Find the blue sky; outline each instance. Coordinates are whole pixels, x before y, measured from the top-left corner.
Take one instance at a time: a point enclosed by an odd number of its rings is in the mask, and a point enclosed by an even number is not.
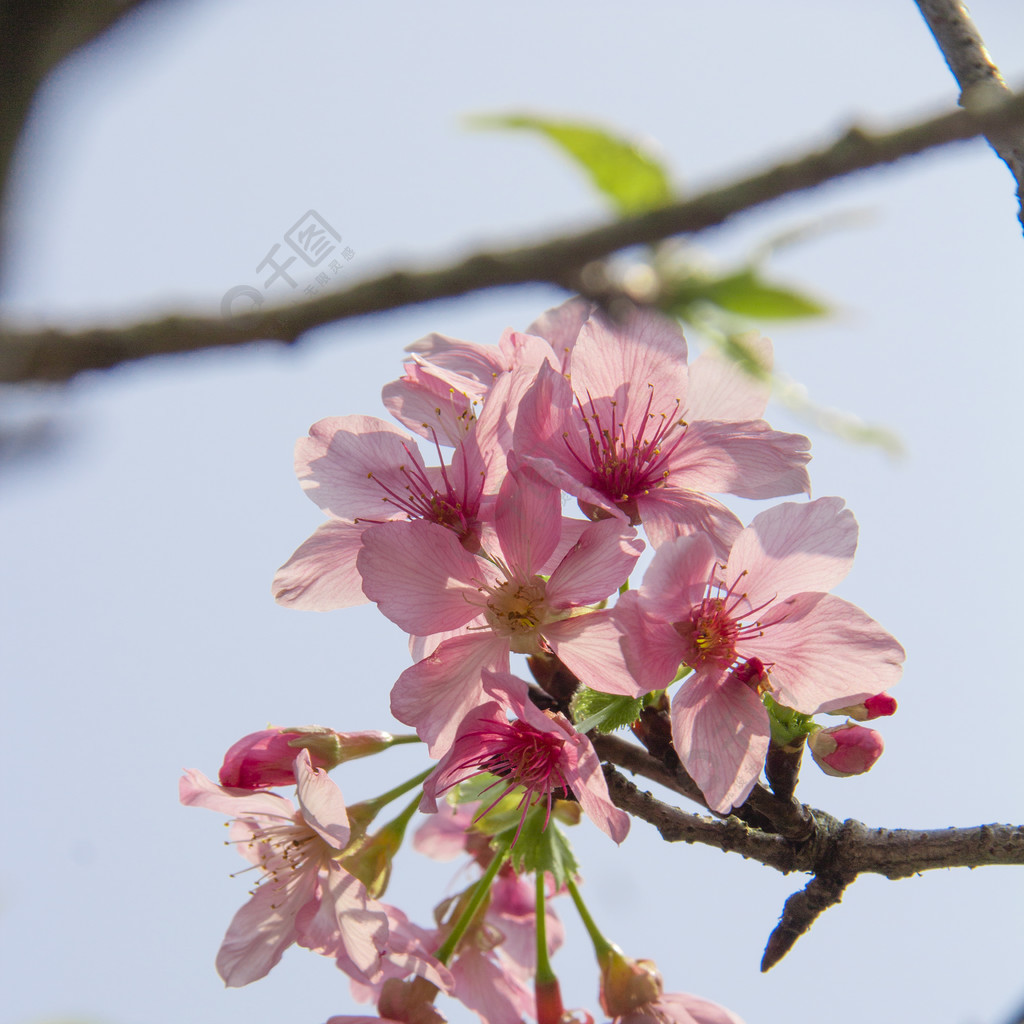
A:
[[[431,331],[489,343],[563,299],[555,288],[504,289],[321,329],[295,352],[260,343],[240,351],[153,360],[4,401],[21,415],[52,414],[61,442],[51,455],[9,466],[1,489],[4,639],[6,830],[0,886],[1,1024],[313,1021],[357,1011],[344,979],[326,960],[294,949],[265,981],[226,992],[212,968],[217,946],[246,889],[216,816],[177,806],[176,781],[184,766],[214,773],[230,743],[267,722],[389,729],[388,688],[409,661],[402,634],[370,607],[320,615],[279,609],[270,598],[271,575],[321,519],[292,476],[293,443],[324,415],[382,414],[378,388],[400,373],[403,347]],[[336,276],[342,280],[592,223],[606,214],[580,175],[538,139],[464,130],[465,114],[525,110],[605,122],[649,141],[687,192],[826,141],[856,120],[882,128],[954,103],[956,88],[913,4],[696,3],[476,5],[183,2],[137,16],[58,72],[39,100],[12,191],[5,312],[29,322],[119,320],[172,308],[215,312],[230,287],[266,285],[258,266],[306,211],[317,210],[352,252]],[[857,564],[838,592],[884,623],[909,651],[898,716],[882,724],[888,750],[869,776],[834,781],[807,765],[799,795],[839,817],[916,828],[1024,820],[1019,739],[1024,700],[1017,678],[1021,570],[1019,420],[1023,247],[1009,174],[982,142],[972,142],[789,199],[695,240],[707,262],[727,267],[773,234],[821,218],[852,215],[851,223],[778,253],[771,272],[827,300],[832,316],[795,326],[760,325],[775,340],[778,366],[817,402],[895,430],[907,450],[900,460],[828,435],[784,406],[771,407],[772,425],[811,434],[814,496],[843,495],[862,526]],[[759,953],[787,895],[805,882],[715,851],[668,846],[640,821],[621,850],[586,825],[574,837],[593,914],[628,954],[657,959],[670,989],[702,993],[758,1024],[814,1018],[1000,1024],[1020,1001],[1024,884],[1014,868],[937,872],[898,882],[862,877],[770,975],[758,975]],[[978,1],[972,14],[1011,83],[1024,83],[1024,9],[1009,0]],[[389,897],[424,922],[455,872],[410,853],[400,860]],[[420,770],[422,753],[405,747],[335,773],[348,800],[361,799]],[[597,1006],[589,950],[566,902],[570,944],[555,960],[571,1005]],[[278,300],[316,283],[313,269],[292,290],[280,279],[264,289]]]

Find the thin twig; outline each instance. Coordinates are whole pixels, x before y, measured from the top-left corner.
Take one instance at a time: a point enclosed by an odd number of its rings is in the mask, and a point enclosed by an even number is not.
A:
[[[969,110],[982,110],[1012,95],[998,68],[993,62],[981,37],[964,4],[954,0],[915,0],[961,90],[960,105]],[[1019,206],[1019,220],[1024,228],[1024,128],[1017,126],[1012,129],[986,133],[986,138],[999,156],[1007,165],[1016,180]]]
[[[433,271],[398,270],[304,302],[224,319],[172,317],[120,327],[99,327],[78,331],[0,329],[0,382],[65,381],[88,369],[103,369],[150,356],[240,345],[263,339],[293,343],[314,328],[338,321],[495,287],[534,282],[554,283],[574,291],[585,290],[586,267],[624,248],[719,225],[736,214],[868,168],[880,166],[939,146],[1024,124],[1024,95],[1015,95],[997,107],[980,112],[955,111],[884,134],[870,134],[854,127],[832,145],[687,200],[575,234],[528,246],[481,253]]]

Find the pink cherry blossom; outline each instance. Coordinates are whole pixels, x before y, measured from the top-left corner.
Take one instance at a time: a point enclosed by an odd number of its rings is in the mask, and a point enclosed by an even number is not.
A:
[[[488,810],[510,793],[523,788],[520,804],[522,811],[519,830],[533,804],[542,804],[550,817],[553,800],[572,793],[590,819],[619,844],[629,831],[629,816],[612,804],[598,758],[589,740],[577,731],[563,715],[540,711],[528,698],[527,684],[514,676],[484,672],[483,690],[490,699],[468,714],[461,723],[452,746],[425,784],[421,809],[427,812],[437,811],[437,797],[460,783],[485,772],[499,776],[492,789],[483,794]]]
[[[655,547],[678,534],[709,533],[723,554],[742,526],[733,514],[707,492],[730,493],[754,499],[808,490],[806,437],[772,431],[763,420],[686,420],[688,381],[685,340],[674,323],[654,313],[637,311],[620,325],[595,311],[580,330],[566,375],[544,363],[520,408],[514,435],[516,454],[554,484],[574,495],[591,517],[610,515],[644,526]],[[705,413],[716,408],[729,415],[752,410],[760,399],[736,396],[735,374],[724,384],[721,370],[703,372],[705,396],[696,407]]]
[[[541,574],[564,539],[559,492],[523,471],[508,474],[498,495],[494,524],[497,550],[474,555],[463,549],[453,534],[430,523],[386,524],[367,532],[357,563],[365,591],[387,617],[415,636],[449,633],[428,655],[402,674],[392,692],[392,711],[399,720],[413,726],[436,758],[451,744],[461,718],[485,699],[482,687],[483,670],[509,671],[509,654],[551,650],[587,685],[600,683],[617,691],[636,688],[623,662],[617,631],[607,611],[587,611],[616,591],[628,575],[644,547],[633,529],[614,519],[588,525],[545,579]]]
[[[347,846],[351,834],[342,794],[324,771],[312,767],[308,751],[301,750],[295,760],[298,810],[286,798],[268,792],[230,789],[216,785],[199,772],[190,770],[180,781],[180,797],[182,804],[205,807],[234,817],[230,834],[242,855],[261,873],[250,900],[237,914],[230,925],[217,958],[217,970],[229,987],[241,987],[266,975],[278,963],[287,947],[295,943],[328,955],[343,958],[362,980],[369,980],[380,971],[380,952],[387,939],[387,918],[380,906],[368,897],[364,885],[341,867],[335,856]]]
[[[639,590],[624,594],[614,612],[623,633],[623,648],[641,692],[668,687],[682,662],[694,670],[672,700],[673,741],[685,768],[698,783],[711,807],[723,813],[744,800],[755,783],[768,747],[769,723],[760,695],[768,691],[777,702],[807,715],[858,703],[899,680],[905,652],[895,639],[859,608],[826,592],[850,570],[856,545],[857,523],[839,498],[824,498],[807,504],[785,503],[760,514],[736,539],[724,566],[718,563],[712,544],[705,536],[681,537],[660,547]]]
[[[487,451],[481,449],[476,432],[471,431],[461,438],[449,465],[427,468],[413,438],[387,422],[367,415],[322,419],[311,428],[309,437],[298,441],[295,458],[296,472],[307,495],[331,517],[297,550],[274,577],[274,593],[278,603],[310,610],[324,610],[355,605],[367,601],[355,563],[366,529],[384,522],[422,520],[437,523],[452,531],[469,550],[479,546],[490,503],[504,473],[504,453],[495,451],[493,441]]]

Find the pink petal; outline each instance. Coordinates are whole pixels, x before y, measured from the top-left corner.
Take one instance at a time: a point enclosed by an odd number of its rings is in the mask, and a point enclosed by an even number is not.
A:
[[[647,611],[638,592],[627,592],[619,600],[612,612],[621,636],[621,646],[625,662],[641,693],[668,687],[678,673],[685,650],[681,637],[672,624]]]
[[[383,906],[368,897],[363,883],[341,867],[337,862],[331,861],[321,879],[322,892],[321,905],[326,908],[347,957],[368,981],[380,970],[381,951],[385,949],[388,937],[388,919]],[[323,933],[314,929],[308,934],[312,937]]]
[[[551,575],[546,588],[547,598],[552,607],[561,608],[594,604],[607,598],[616,591],[628,577],[645,546],[636,536],[636,531],[619,520],[611,519],[595,523],[585,530]]]
[[[803,435],[773,431],[763,419],[735,422],[691,421],[682,442],[670,460],[671,477],[698,491],[733,494],[753,499],[769,498],[787,494],[809,493],[810,488],[806,465],[809,460],[810,440]]]
[[[592,303],[579,297],[575,297],[552,309],[548,310],[527,327],[527,334],[540,336],[547,340],[559,361],[561,370],[566,368],[573,348],[580,331],[594,308]]]
[[[699,492],[671,485],[653,490],[637,499],[637,505],[649,542],[658,549],[672,539],[704,534],[713,543],[715,557],[724,562],[735,539],[743,529],[743,525],[733,512],[717,500]]]
[[[481,681],[483,670],[507,671],[509,664],[509,643],[487,632],[460,636],[443,642],[432,654],[403,672],[391,691],[391,710],[398,720],[415,728],[419,737],[429,744],[429,755],[436,759],[450,747],[463,717],[485,699]]]
[[[292,821],[295,817],[295,810],[290,801],[280,795],[268,792],[225,788],[214,783],[197,770],[188,770],[179,782],[179,796],[181,804],[207,808],[233,818],[266,816],[282,821]]]
[[[496,506],[496,528],[499,541],[506,563],[516,575],[529,579],[545,564],[558,544],[562,518],[560,492],[527,468],[508,474],[503,481]]]
[[[769,725],[768,714],[756,693],[729,673],[710,675],[699,673],[691,680],[685,681],[672,699],[672,721],[673,743],[685,768],[701,789],[710,808],[725,814],[745,800],[754,786],[763,766],[769,743]]]
[[[356,567],[356,560],[366,526],[339,520],[330,520],[321,525],[312,536],[305,541],[276,573],[273,583],[273,593],[276,601],[282,605],[304,610],[324,611],[366,603],[368,599],[363,592],[361,578]]]
[[[744,571],[748,573],[742,585],[751,604],[755,607],[773,599],[808,591],[828,591],[847,575],[852,565],[857,543],[858,527],[852,512],[844,508],[843,498],[829,497],[806,503],[782,503],[758,515],[736,540],[730,553],[725,578],[727,585],[734,583]]]
[[[419,463],[420,458],[413,438],[388,422],[374,417],[354,415],[320,420],[310,428],[310,437],[299,440],[295,452],[295,469],[303,488],[311,499],[336,518],[351,520],[360,517],[384,520],[398,515],[385,504],[386,492],[369,476],[370,472],[382,482],[401,490],[406,480],[397,467],[412,460]]]
[[[658,618],[671,622],[687,618],[692,608],[701,602],[707,585],[715,573],[715,555],[711,542],[706,536],[697,535],[670,540],[660,547],[645,573],[639,594],[645,606]]]
[[[588,399],[614,399],[619,403],[617,421],[624,423],[628,435],[640,433],[646,416],[649,395],[654,398],[650,410],[656,417],[662,414],[675,418],[681,416],[687,390],[686,343],[676,323],[660,314],[637,310],[617,324],[597,310],[582,327],[572,354],[571,377],[574,392],[586,406]],[[610,417],[602,416],[602,422],[610,422]]]
[[[762,418],[771,390],[770,382],[757,379],[742,368],[738,362],[713,347],[709,347],[689,365],[689,386],[684,416],[688,421],[707,420],[736,421]],[[765,370],[770,371],[772,367],[772,342],[760,335],[748,335],[743,338],[743,344]]]
[[[620,641],[622,635],[610,611],[605,610],[571,617],[542,627],[543,637],[554,652],[585,686],[608,693],[637,696],[645,692],[627,667]]]
[[[487,387],[495,375],[508,369],[507,361],[498,347],[460,340],[434,332],[406,347],[406,351],[422,356],[437,366],[474,380],[482,387]]]
[[[584,812],[595,824],[618,844],[624,840],[630,829],[630,817],[612,803],[599,759],[590,741],[586,736],[578,734],[573,744],[575,764],[567,779]]]
[[[439,525],[423,521],[384,523],[365,532],[356,564],[363,579],[363,592],[380,607],[382,613],[409,633],[422,636],[463,626],[481,613],[482,603],[478,590],[480,582],[494,575],[493,568],[464,549],[453,532]]]
[[[744,655],[758,657],[768,666],[771,684],[780,703],[806,714],[837,709],[854,704],[894,685],[901,675],[905,652],[899,643],[874,620],[857,607],[833,595],[805,592],[778,603],[770,609],[771,619],[765,621],[763,635],[739,646]]]
[[[217,970],[227,987],[241,987],[265,976],[280,960],[285,949],[295,941],[295,919],[300,910],[314,897],[317,881],[315,872],[302,871],[287,875],[283,884],[271,879],[259,886],[252,897],[235,915],[228,929],[216,959]]]
[[[324,770],[312,767],[309,752],[303,748],[295,759],[294,768],[297,785],[297,798],[304,820],[313,829],[330,845],[340,851],[348,845],[350,834],[348,818],[344,800],[338,787]]]

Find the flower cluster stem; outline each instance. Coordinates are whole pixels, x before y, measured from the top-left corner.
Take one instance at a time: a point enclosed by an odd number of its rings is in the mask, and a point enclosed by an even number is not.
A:
[[[490,887],[498,871],[507,857],[511,843],[511,839],[504,839],[496,850],[490,863],[475,887],[469,900],[465,906],[450,933],[435,955],[442,964],[448,965],[461,940],[484,900],[489,893]]]
[[[566,884],[571,897],[594,947],[595,953],[599,960],[614,951],[615,947],[601,933],[583,901],[578,888],[572,878],[567,878]]]

